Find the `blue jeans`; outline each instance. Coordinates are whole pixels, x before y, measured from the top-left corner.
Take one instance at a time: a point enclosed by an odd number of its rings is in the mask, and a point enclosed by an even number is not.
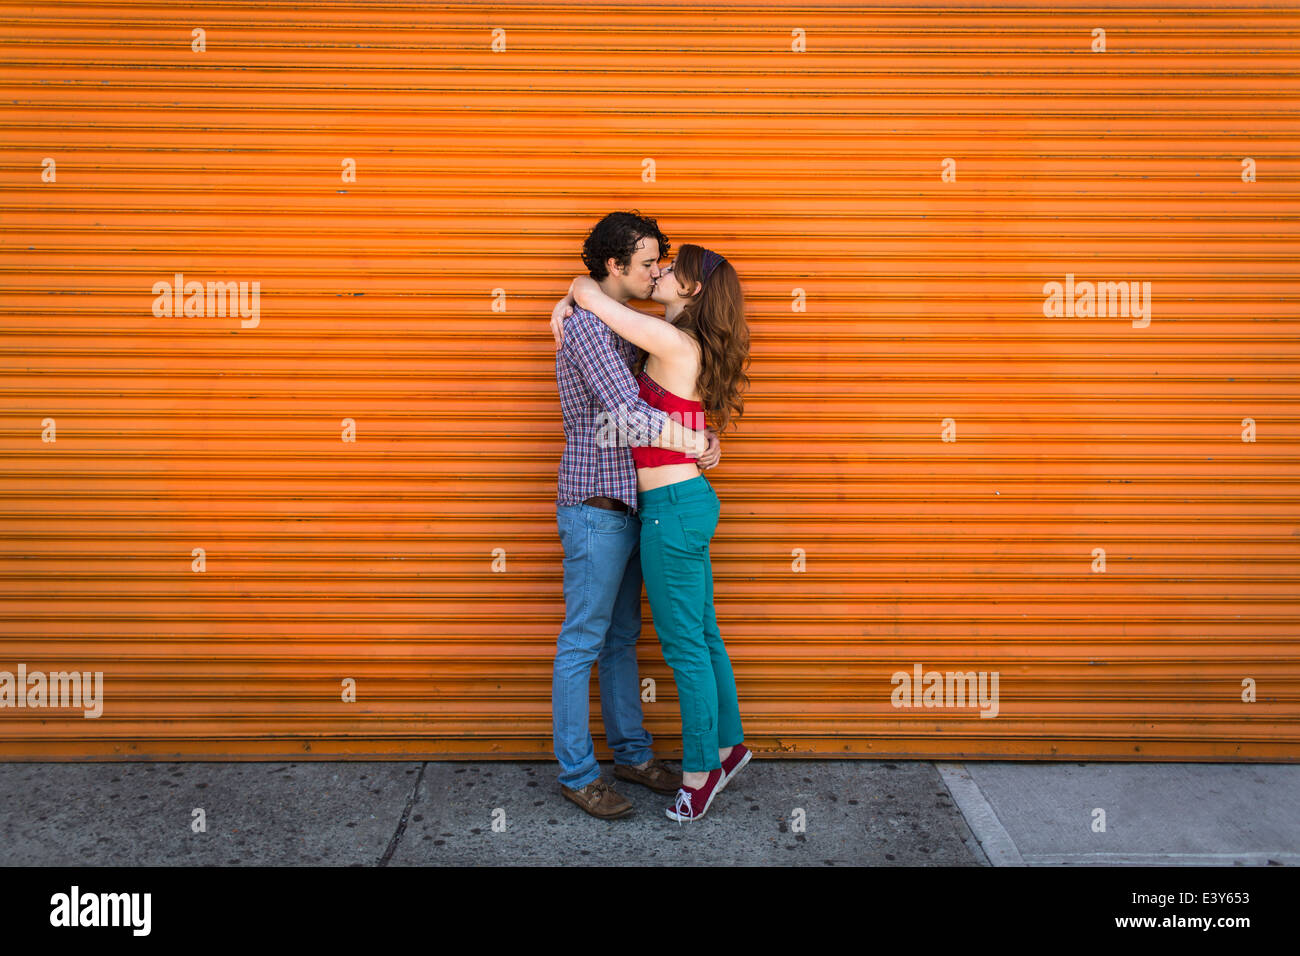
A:
[[[641,630],[640,518],[636,515],[582,504],[574,506],[557,505],[557,525],[564,552],[563,573],[565,620],[558,636],[552,683],[553,747],[561,768],[560,784],[578,790],[600,777],[589,727],[590,672],[593,662],[597,664],[606,739],[617,764],[640,764],[652,759],[652,736],[643,728],[636,646]]]

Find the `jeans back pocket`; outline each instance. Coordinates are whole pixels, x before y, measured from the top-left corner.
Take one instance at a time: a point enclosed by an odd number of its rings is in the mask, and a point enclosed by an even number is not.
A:
[[[678,513],[676,516],[683,538],[689,546],[699,551],[706,550],[716,530],[719,517],[719,510],[716,506],[701,508],[694,507]]]

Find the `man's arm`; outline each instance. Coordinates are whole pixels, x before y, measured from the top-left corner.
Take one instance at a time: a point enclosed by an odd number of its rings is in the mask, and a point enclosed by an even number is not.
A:
[[[648,436],[656,436],[648,444],[681,452],[697,457],[709,450],[708,435],[690,429],[669,417],[668,413],[650,406],[641,399],[635,382],[623,359],[614,348],[602,324],[594,317],[576,312],[565,324],[562,351],[571,359],[608,413],[616,416],[620,407],[626,409],[628,428],[637,428]]]
[[[558,301],[552,313],[551,326],[557,352],[563,347],[563,323],[573,312],[574,303],[571,296],[566,293],[565,297]],[[697,465],[703,470],[709,470],[717,465],[721,457],[720,441],[715,429],[710,426],[705,429],[705,433],[708,437],[708,445],[706,451],[697,457]]]

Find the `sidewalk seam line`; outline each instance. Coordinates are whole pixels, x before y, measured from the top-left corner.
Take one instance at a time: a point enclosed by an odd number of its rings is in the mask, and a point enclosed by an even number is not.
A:
[[[383,855],[376,865],[380,867],[387,866],[397,847],[405,831],[410,813],[416,799],[427,761],[423,761],[420,765],[414,785],[406,801],[396,828]]]
[[[936,763],[941,776],[971,831],[975,836],[992,866],[1024,866],[1025,862],[1014,842],[1001,823],[995,811],[971,775],[962,763]]]

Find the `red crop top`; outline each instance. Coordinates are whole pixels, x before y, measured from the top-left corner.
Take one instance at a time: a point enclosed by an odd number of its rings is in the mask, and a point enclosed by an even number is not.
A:
[[[702,402],[689,401],[667,391],[642,371],[637,378],[640,397],[650,406],[668,412],[671,416],[676,413],[683,426],[698,431],[704,431],[706,424]],[[679,451],[650,446],[633,446],[631,450],[635,466],[639,468],[678,463],[691,463],[698,460]]]

